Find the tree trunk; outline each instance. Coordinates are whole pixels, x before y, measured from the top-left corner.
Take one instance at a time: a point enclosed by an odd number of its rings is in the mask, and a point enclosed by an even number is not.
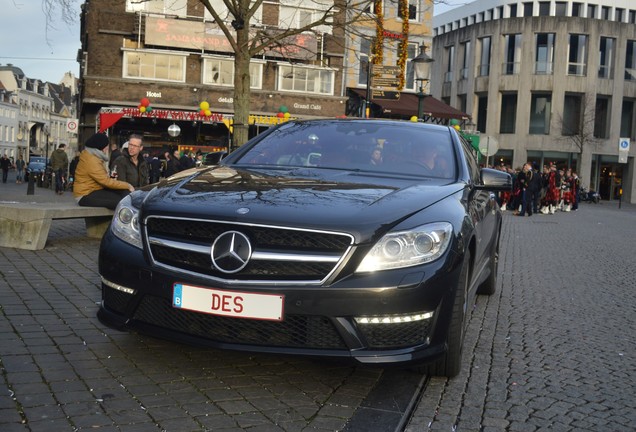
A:
[[[237,30],[237,43],[240,48],[235,54],[234,89],[234,96],[233,100],[234,112],[234,117],[233,136],[231,146],[232,150],[244,144],[249,139],[249,120],[250,98],[251,93],[250,84],[250,76],[249,27],[245,26],[244,28]]]

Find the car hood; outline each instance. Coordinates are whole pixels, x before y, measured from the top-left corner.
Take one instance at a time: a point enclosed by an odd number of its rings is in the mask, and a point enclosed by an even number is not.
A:
[[[383,227],[383,231],[411,215],[463,189],[463,184],[447,180],[415,178],[406,176],[373,176],[368,173],[320,169],[272,170],[236,169],[228,167],[218,167],[214,169],[200,170],[190,177],[177,176],[159,184],[145,196],[142,209],[142,217],[156,214],[246,223],[305,228],[343,232],[365,237]]]

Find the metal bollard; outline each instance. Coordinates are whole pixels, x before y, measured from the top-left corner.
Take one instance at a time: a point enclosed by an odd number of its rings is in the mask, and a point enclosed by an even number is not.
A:
[[[29,176],[27,190],[27,195],[34,195],[34,184],[35,186],[34,179],[34,173],[29,173]]]

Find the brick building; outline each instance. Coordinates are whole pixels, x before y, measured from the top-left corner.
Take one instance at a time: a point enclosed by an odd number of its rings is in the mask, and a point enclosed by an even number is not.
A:
[[[86,0],[82,7],[81,24],[82,47],[78,55],[80,66],[80,142],[98,129],[107,130],[112,140],[122,144],[131,132],[143,132],[145,139],[145,148],[155,154],[169,148],[209,151],[228,146],[233,118],[234,65],[231,47],[213,19],[198,0],[155,0],[144,2],[129,0]],[[325,25],[299,35],[251,60],[250,137],[281,121],[287,111],[292,118],[310,118],[333,117],[345,114],[346,99],[343,87],[344,31]],[[279,22],[293,27],[302,25],[303,16],[315,17],[322,12],[319,3],[300,0],[284,0],[276,3],[264,2],[250,25],[256,29],[279,27]],[[220,0],[211,2],[223,17],[228,16]],[[175,138],[168,133],[168,126],[179,125],[180,133]],[[209,105],[209,115],[200,115],[202,101]],[[143,113],[139,108],[145,97],[148,106]]]

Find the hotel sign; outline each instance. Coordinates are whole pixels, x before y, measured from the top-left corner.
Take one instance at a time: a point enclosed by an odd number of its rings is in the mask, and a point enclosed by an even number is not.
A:
[[[228,53],[234,53],[232,46],[218,26],[212,22],[194,21],[182,19],[162,18],[147,16],[144,43],[148,45],[190,49],[200,51],[210,51]],[[315,60],[317,51],[317,38],[312,34],[299,34],[282,39],[277,45],[264,50],[265,54],[274,57],[308,60]],[[257,38],[256,30],[250,30],[250,39]]]

